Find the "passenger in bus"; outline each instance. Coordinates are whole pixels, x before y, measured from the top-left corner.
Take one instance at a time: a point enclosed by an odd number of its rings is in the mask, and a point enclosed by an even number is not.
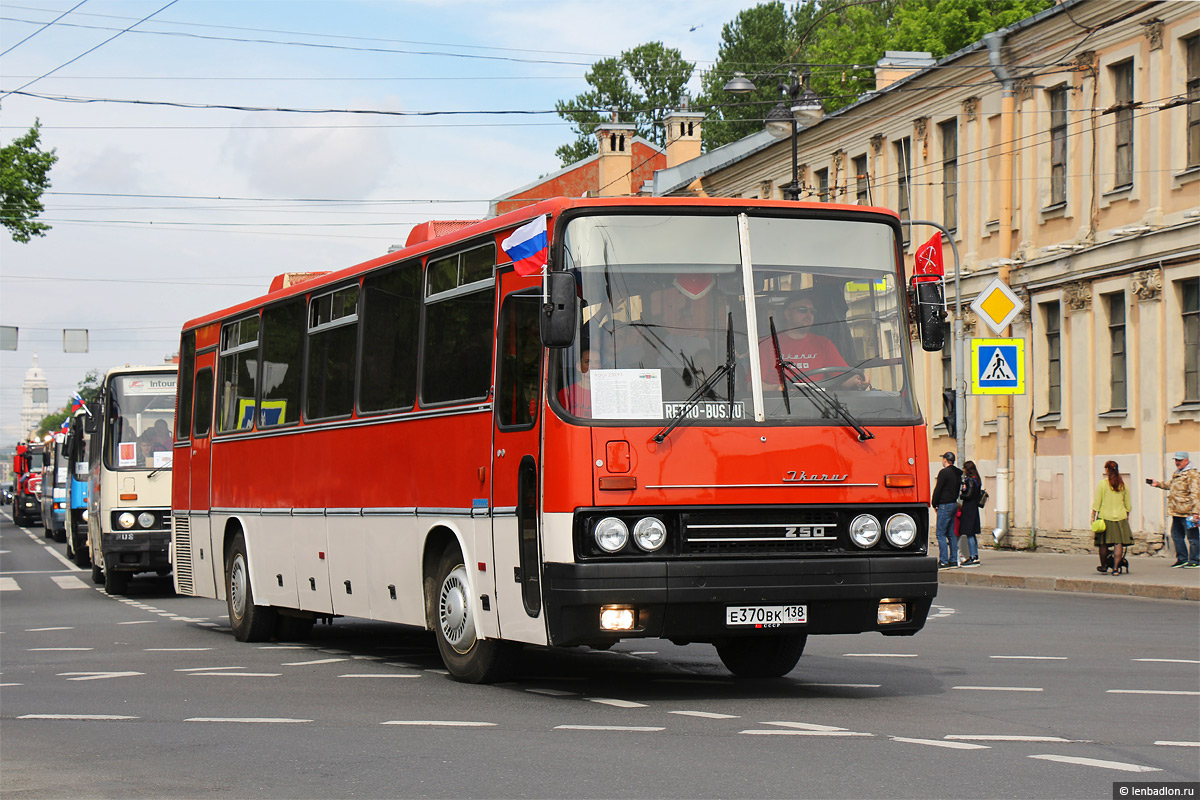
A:
[[[151,452],[160,451],[169,451],[172,447],[172,443],[171,434],[167,425],[166,421],[160,418],[156,420],[153,426],[142,435],[143,440],[149,443]]]
[[[591,402],[590,371],[593,364],[598,366],[600,362],[597,354],[593,348],[584,348],[580,354],[578,366],[579,374],[576,381],[562,388],[558,394],[558,399],[565,409],[574,416],[591,418]]]
[[[850,369],[837,347],[829,338],[808,330],[814,325],[817,297],[812,291],[803,291],[790,296],[785,305],[785,317],[782,325],[776,321],[780,358],[807,373],[817,382],[848,389],[870,389],[870,381],[862,372]],[[768,329],[760,339],[760,359],[764,388],[782,388],[773,340]],[[844,372],[833,368],[846,367]],[[814,375],[810,373],[818,370],[822,371]]]

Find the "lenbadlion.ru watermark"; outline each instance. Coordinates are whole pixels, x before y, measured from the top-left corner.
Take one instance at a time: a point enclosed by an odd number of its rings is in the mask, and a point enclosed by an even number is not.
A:
[[[1113,792],[1112,796],[1114,800],[1127,800],[1131,798],[1181,798],[1185,800],[1197,800],[1200,796],[1200,782],[1115,782],[1113,786]]]

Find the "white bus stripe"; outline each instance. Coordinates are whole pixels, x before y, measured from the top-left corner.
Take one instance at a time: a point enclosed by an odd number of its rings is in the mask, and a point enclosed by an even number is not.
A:
[[[954,749],[990,749],[988,746],[963,742],[924,739],[894,736],[889,737],[893,741],[926,745]]]
[[[1108,761],[1088,758],[1065,756],[1050,754],[1029,755],[1029,758],[1064,763],[1138,773],[1162,771],[1161,769],[1152,767],[1121,762]]]

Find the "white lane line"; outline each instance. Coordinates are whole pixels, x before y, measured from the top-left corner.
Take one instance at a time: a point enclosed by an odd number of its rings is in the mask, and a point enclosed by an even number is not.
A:
[[[813,687],[842,688],[881,688],[881,684],[868,684],[846,683],[803,683],[802,686]]]
[[[40,648],[29,648],[27,652],[63,652],[86,651],[90,651],[94,649],[90,647],[44,647]]]
[[[843,730],[834,730],[830,731],[816,730],[785,730],[763,729],[749,729],[740,731],[739,734],[756,735],[795,736],[830,737],[874,737],[872,733]]]
[[[320,659],[298,662],[290,662],[281,664],[281,666],[304,666],[343,662],[349,660],[345,658],[326,658],[324,659]]]
[[[208,647],[177,647],[175,648],[144,648],[144,652],[196,652],[212,650],[214,648]]]
[[[0,687],[11,687],[24,686],[20,683],[0,683]]]
[[[58,673],[59,676],[66,677],[72,681],[80,681],[97,680],[144,675],[145,673],[134,671],[125,671],[123,672],[76,672]]]
[[[114,715],[58,714],[29,714],[16,717],[20,719],[59,720],[86,721],[107,721],[136,720],[141,718],[136,716]]]
[[[1040,687],[1021,687],[999,686],[985,686],[964,685],[960,686],[953,686],[952,689],[959,690],[992,691],[1029,692],[1041,692],[1045,690]]]
[[[1132,661],[1144,662],[1171,663],[1200,664],[1200,660],[1192,659],[1153,658],[1136,658]]]
[[[954,749],[990,749],[988,746],[961,742],[892,736],[888,737],[893,741],[908,743],[919,744]]]
[[[710,719],[735,719],[739,716],[712,712],[681,710],[668,711],[668,713],[677,715],[703,718]]]
[[[587,725],[577,725],[566,724],[555,726],[556,730],[599,731],[649,732],[660,732],[666,729],[663,727],[647,726]]]
[[[123,625],[132,625],[149,624],[153,624],[154,620],[139,620],[135,621],[130,621],[120,622],[116,624]]]
[[[991,655],[991,659],[1026,660],[1067,660],[1067,657],[1059,656],[1018,655]]]
[[[497,723],[479,721],[413,720],[392,720],[379,723],[383,725],[414,726],[437,727],[494,727]]]
[[[844,653],[842,657],[858,657],[881,658],[913,658],[918,657],[918,654],[900,653]]]
[[[67,627],[47,627],[30,629],[26,629],[26,632],[41,632],[58,631],[73,630],[73,627]]]
[[[549,688],[529,688],[524,691],[536,694],[554,697],[578,696],[579,693],[568,691]]]
[[[1157,690],[1135,689],[1109,689],[1106,693],[1131,694],[1163,695],[1182,696],[1200,696],[1200,691]]]
[[[20,587],[14,578],[8,577],[0,577],[0,591],[20,591]]]
[[[1121,762],[1108,761],[1096,759],[1048,754],[1029,755],[1028,758],[1064,763],[1129,772],[1140,773],[1162,771],[1158,768]]]
[[[52,580],[62,589],[84,589],[91,588],[76,575],[67,575],[65,576],[52,576]]]
[[[659,653],[656,651],[631,651],[627,654],[633,656],[652,655],[656,655]]]
[[[261,673],[239,672],[191,672],[190,676],[211,677],[280,677],[283,673]]]
[[[393,674],[343,674],[336,677],[341,678],[403,678],[417,678],[422,677],[418,674],[397,673]]]
[[[1162,740],[1154,742],[1154,745],[1161,746],[1186,747],[1195,747],[1200,748],[1200,741],[1177,741]]]
[[[217,666],[213,667],[189,668],[177,668],[173,671],[182,672],[209,672],[221,670],[241,670],[246,668],[240,666]]]
[[[279,650],[310,650],[315,649],[310,646],[296,645],[268,645],[264,646],[260,646],[256,649]]]
[[[608,698],[586,698],[591,702],[622,708],[644,708],[648,705],[630,701]]]
[[[284,718],[229,718],[207,717],[186,718],[185,722],[231,723],[249,723],[264,724],[287,723],[306,723],[313,722],[313,719]]]
[[[762,724],[809,731],[830,732],[845,731],[849,729],[840,727],[809,723],[786,721],[767,721]]]
[[[1053,743],[1088,743],[1090,740],[1074,740],[1051,736],[1027,735],[947,735],[944,739],[959,741],[985,741],[1008,742],[1030,742]]]

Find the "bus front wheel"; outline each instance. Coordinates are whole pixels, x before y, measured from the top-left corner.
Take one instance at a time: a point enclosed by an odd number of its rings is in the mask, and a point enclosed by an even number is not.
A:
[[[226,557],[226,595],[231,628],[237,640],[243,642],[267,641],[275,631],[277,620],[275,611],[270,607],[254,605],[246,547],[243,534],[238,532]]]
[[[435,633],[440,654],[447,669],[456,680],[472,683],[489,683],[501,679],[507,673],[515,653],[515,644],[478,638],[473,599],[463,558],[456,548],[450,548],[442,555],[434,584],[437,593],[427,600],[432,601],[435,611]]]
[[[771,678],[782,677],[793,670],[801,657],[807,640],[807,635],[777,635],[758,638],[739,638],[716,642],[715,647],[722,662],[735,676],[745,678]]]
[[[129,573],[121,572],[111,568],[104,569],[104,580],[105,592],[110,595],[123,595],[127,593],[129,578]]]

